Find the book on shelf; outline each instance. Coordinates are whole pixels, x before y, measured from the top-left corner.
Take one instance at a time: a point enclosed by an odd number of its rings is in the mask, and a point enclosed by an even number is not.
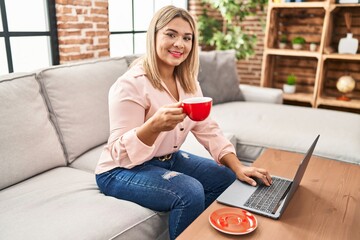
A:
[[[360,3],[360,0],[336,0],[336,3],[342,4],[345,3],[352,4],[350,3],[355,4],[353,3],[357,4],[355,3]]]

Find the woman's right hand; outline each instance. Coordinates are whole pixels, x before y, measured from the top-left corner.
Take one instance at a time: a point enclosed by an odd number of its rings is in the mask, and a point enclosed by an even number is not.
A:
[[[152,146],[159,134],[164,131],[170,131],[176,127],[178,123],[182,122],[185,119],[186,115],[181,107],[181,102],[173,104],[166,105],[158,109],[154,115],[140,127],[138,128],[137,133],[138,138],[145,144],[149,146]]]
[[[158,111],[148,120],[150,120],[150,124],[152,131],[160,133],[160,132],[165,131],[170,131],[173,129],[181,122],[185,119],[186,115],[181,107],[181,103],[179,101],[178,103],[166,105],[158,109]]]

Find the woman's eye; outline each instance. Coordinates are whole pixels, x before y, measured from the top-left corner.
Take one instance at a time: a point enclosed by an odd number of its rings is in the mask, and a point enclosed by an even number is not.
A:
[[[172,38],[176,37],[175,36],[175,34],[171,33],[167,33],[168,36]]]
[[[184,40],[187,41],[191,41],[193,39],[190,37],[184,37]]]

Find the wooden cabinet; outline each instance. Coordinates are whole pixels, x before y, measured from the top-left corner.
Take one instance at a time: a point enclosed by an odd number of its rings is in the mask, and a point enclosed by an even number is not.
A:
[[[285,103],[356,112],[360,113],[360,46],[355,54],[338,54],[338,46],[340,39],[346,37],[347,29],[344,17],[345,13],[351,13],[351,30],[353,37],[360,40],[360,4],[336,4],[334,0],[279,3],[269,1],[262,67],[261,85],[267,87],[281,88],[289,74],[295,74],[297,78],[296,94],[284,94]],[[342,75],[350,75],[356,80],[356,88],[346,95],[352,99],[349,101],[336,100],[341,94],[336,87],[336,82]],[[301,50],[293,50],[291,40],[298,36],[303,37],[306,41]],[[279,49],[279,41],[283,36],[288,40],[285,49]],[[316,51],[310,51],[310,43],[316,43]]]

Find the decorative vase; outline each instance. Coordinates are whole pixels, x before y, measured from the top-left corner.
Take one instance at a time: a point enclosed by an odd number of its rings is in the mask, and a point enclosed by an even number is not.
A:
[[[293,85],[285,84],[284,83],[283,88],[284,93],[291,93],[289,94],[295,93],[296,89],[296,85]]]
[[[317,45],[315,43],[311,43],[310,46],[310,51],[314,51],[312,52],[316,51]]]
[[[338,48],[338,52],[341,54],[356,54],[358,47],[358,39],[356,39],[352,37],[354,35],[351,33],[347,33],[347,37],[346,38],[342,38],[339,43]]]
[[[340,39],[338,47],[338,52],[341,54],[356,54],[358,47],[358,39],[353,38],[353,34],[351,32],[352,17],[350,12],[345,12],[344,14],[345,22],[347,30],[347,34],[346,38],[344,38]]]

